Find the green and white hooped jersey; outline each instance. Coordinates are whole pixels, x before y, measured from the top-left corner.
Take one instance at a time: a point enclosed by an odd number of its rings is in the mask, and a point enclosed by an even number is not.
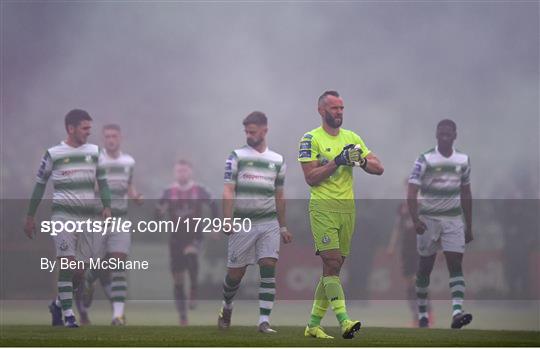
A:
[[[408,182],[416,185],[420,187],[419,204],[419,213],[423,215],[445,217],[460,216],[462,212],[460,196],[461,186],[470,184],[470,174],[471,170],[469,156],[454,149],[452,155],[448,158],[439,153],[437,147],[420,155],[416,161]]]
[[[87,143],[75,148],[68,145],[64,142],[59,143],[61,144],[52,147],[47,150],[42,160],[36,179],[38,183],[46,184],[49,179],[52,179],[54,187],[53,198],[53,217],[56,219],[77,219],[93,217],[96,209],[95,188],[97,179],[105,179],[105,174],[103,169],[98,168],[99,149],[97,145]]]
[[[111,208],[113,216],[123,216],[127,214],[128,204],[128,188],[131,183],[133,175],[135,160],[130,155],[120,152],[119,158],[113,158],[109,156],[105,150],[101,150],[99,157],[99,167],[104,169],[106,176],[108,185],[111,195]]]
[[[233,151],[227,159],[224,179],[226,183],[231,183],[235,184],[235,198],[234,217],[243,218],[249,218],[255,222],[259,222],[272,220],[277,218],[275,199],[275,193],[276,189],[283,186],[286,168],[284,161],[283,156],[268,149],[261,153],[247,145],[242,148]]]

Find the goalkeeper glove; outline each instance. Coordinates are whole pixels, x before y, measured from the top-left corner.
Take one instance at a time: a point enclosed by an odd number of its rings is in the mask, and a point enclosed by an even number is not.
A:
[[[362,152],[361,148],[356,146],[352,144],[348,144],[348,145],[344,147],[342,151],[334,160],[337,165],[357,166],[361,167],[365,169],[367,164],[367,160],[362,157]]]
[[[345,165],[349,166],[353,166],[353,161],[355,161],[354,159],[358,159],[356,161],[358,161],[359,156],[360,158],[360,153],[356,150],[354,149],[354,145],[352,144],[347,144],[343,149],[339,155],[334,158],[334,160],[337,166]]]

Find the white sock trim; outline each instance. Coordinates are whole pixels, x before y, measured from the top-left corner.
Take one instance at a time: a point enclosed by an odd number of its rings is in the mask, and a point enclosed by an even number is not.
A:
[[[113,319],[117,317],[122,317],[124,314],[124,309],[125,303],[123,302],[114,302],[112,303],[113,309]]]
[[[260,315],[258,325],[259,325],[264,322],[266,322],[270,323],[269,320],[269,316],[267,315]]]
[[[224,301],[222,301],[222,305],[224,309],[231,310],[233,309],[233,302],[232,302],[229,304],[228,304]]]

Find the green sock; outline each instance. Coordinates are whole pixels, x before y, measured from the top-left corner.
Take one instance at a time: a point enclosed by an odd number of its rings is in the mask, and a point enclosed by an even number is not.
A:
[[[330,303],[329,302],[326,295],[324,285],[321,277],[316,287],[312,309],[310,319],[308,325],[310,327],[314,327],[319,326],[322,319],[326,313],[327,310]]]
[[[326,295],[340,325],[344,320],[349,320],[349,317],[347,313],[345,302],[345,297],[342,286],[340,280],[338,276],[328,276],[322,278],[323,283]]]
[[[465,288],[465,281],[462,272],[457,272],[455,273],[450,273],[449,287],[451,292],[453,311],[453,316],[454,316],[462,312],[462,308],[463,304]]]
[[[260,314],[264,321],[269,321],[267,319],[271,312],[274,304],[275,296],[275,267],[265,266],[260,266],[260,279],[259,298],[259,302]]]
[[[73,291],[73,273],[71,269],[63,269],[59,270],[57,286],[58,290],[58,295],[63,313],[64,316],[69,316],[73,315],[72,307]]]
[[[113,303],[116,302],[125,303],[127,295],[127,288],[126,273],[124,269],[118,269],[111,272],[111,299]]]
[[[416,290],[418,310],[418,318],[420,319],[424,317],[428,319],[428,288],[430,281],[429,276],[421,275],[417,275],[416,280]]]

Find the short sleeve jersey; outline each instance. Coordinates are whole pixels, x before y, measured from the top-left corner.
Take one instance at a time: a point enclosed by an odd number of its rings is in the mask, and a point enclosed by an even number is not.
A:
[[[132,181],[135,163],[135,160],[129,155],[121,152],[118,158],[112,158],[105,151],[101,151],[99,158],[99,166],[104,169],[111,194],[111,208],[113,216],[122,216],[127,214],[128,204],[128,188]]]
[[[311,187],[310,204],[310,209],[337,212],[351,213],[355,211],[354,199],[353,168],[349,166],[339,166],[337,170],[329,177],[317,185]],[[367,147],[361,137],[352,131],[344,129],[340,129],[338,136],[329,135],[321,126],[307,133],[301,138],[299,146],[298,161],[302,163],[316,161],[324,165],[338,156],[345,146],[349,144],[360,145],[362,152],[362,156],[366,156],[371,152]]]
[[[54,219],[79,219],[93,216],[96,210],[95,189],[96,180],[106,178],[104,170],[98,166],[99,149],[97,145],[87,143],[75,148],[68,145],[64,142],[61,143],[48,149],[43,157],[36,179],[38,183],[46,184],[50,178],[54,184],[53,201],[53,207],[52,211]]]
[[[423,215],[448,217],[455,216],[460,216],[462,213],[460,196],[461,186],[470,184],[470,177],[471,169],[469,156],[455,149],[450,157],[444,157],[435,147],[419,156],[415,163],[408,182],[420,187],[419,204],[419,213]]]
[[[249,218],[256,222],[272,220],[277,217],[275,201],[275,195],[276,189],[283,187],[286,168],[284,161],[283,156],[268,149],[261,153],[247,145],[242,148],[234,150],[226,160],[225,174],[224,179],[225,183],[230,183],[235,184],[235,198],[234,217],[245,218]]]

